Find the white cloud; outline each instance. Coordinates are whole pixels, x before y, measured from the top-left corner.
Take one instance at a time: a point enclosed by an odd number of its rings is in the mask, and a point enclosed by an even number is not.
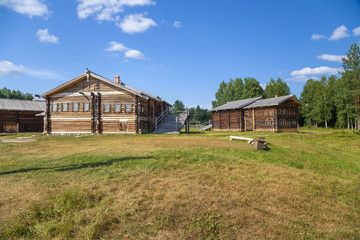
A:
[[[26,68],[21,65],[16,65],[9,61],[0,60],[0,76],[3,76],[13,74],[21,74],[25,72]]]
[[[153,26],[157,26],[156,22],[149,18],[145,18],[143,14],[130,14],[132,15],[127,15],[121,23],[117,23],[117,26],[121,28],[123,32],[131,34],[143,32]]]
[[[331,74],[337,74],[337,73],[342,70],[338,68],[333,68],[325,66],[322,66],[314,68],[306,67],[300,70],[296,70],[291,72],[291,76],[297,76],[314,75]]]
[[[305,82],[309,79],[311,78],[313,79],[317,79],[313,77],[310,77],[302,75],[303,76],[298,76],[290,78],[286,78],[285,80],[287,81],[298,82]]]
[[[334,30],[333,33],[329,39],[330,40],[338,40],[349,36],[349,34],[347,32],[348,30],[346,26],[343,25],[339,27]]]
[[[354,29],[353,29],[352,33],[353,31],[354,36],[359,36],[360,34],[360,26]]]
[[[179,21],[174,21],[173,25],[172,26],[176,28],[178,28],[182,27],[182,23]]]
[[[326,39],[327,37],[323,35],[318,34],[314,34],[311,36],[311,40],[315,41],[321,39],[322,38]]]
[[[38,0],[0,0],[0,6],[4,6],[9,8],[17,12],[17,13],[24,14],[28,15],[29,17],[38,16],[46,16],[50,14],[50,12],[45,4]]]
[[[139,51],[137,50],[127,50],[125,53],[125,57],[128,58],[138,59],[142,60],[145,59],[145,55]]]
[[[16,65],[9,61],[1,60],[0,61],[0,76],[10,75],[19,74],[24,74],[29,75],[34,77],[48,79],[48,78],[55,79],[62,79],[62,77],[58,74],[51,71],[46,71],[30,69],[25,67],[21,65]]]
[[[153,5],[157,4],[151,0],[79,0],[79,4],[77,8],[77,14],[80,19],[85,19],[91,15],[95,15],[95,18],[100,21],[118,21],[120,18],[118,14],[124,11],[124,7],[131,7],[140,6]]]
[[[127,58],[140,59],[142,60],[145,59],[145,55],[138,50],[127,48],[123,43],[119,43],[115,41],[113,41],[109,43],[111,45],[104,51],[114,51],[125,52],[124,56]]]
[[[118,43],[115,41],[113,41],[109,43],[111,45],[106,49],[104,50],[109,51],[121,51],[119,52],[125,51],[130,49],[126,47],[125,47],[123,43]]]
[[[335,55],[323,54],[316,57],[322,60],[330,61],[335,62],[342,62],[342,58],[344,58],[347,56],[343,55]]]
[[[42,42],[58,43],[59,41],[59,40],[56,36],[49,34],[48,29],[39,29],[36,34],[38,38],[39,41]]]

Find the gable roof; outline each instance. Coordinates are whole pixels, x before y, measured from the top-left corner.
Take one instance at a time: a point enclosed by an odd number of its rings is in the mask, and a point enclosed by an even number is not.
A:
[[[155,100],[153,101],[163,102],[171,106],[171,104],[170,104],[159,97],[150,94],[137,89],[129,86],[123,83],[118,84],[102,76],[88,70],[86,70],[86,72],[82,74],[77,77],[70,80],[40,95],[41,97],[45,98],[46,96],[54,94],[59,91],[80,80],[85,77],[92,77],[100,80],[117,88],[119,88],[134,94],[142,98],[147,100],[150,99]]]
[[[260,107],[272,106],[276,106],[288,100],[290,100],[297,104],[301,106],[303,106],[305,105],[293,97],[292,93],[291,95],[289,95],[277,97],[272,98],[264,99],[259,100],[245,107],[245,109]]]
[[[46,107],[45,101],[22,100],[16,99],[0,99],[0,110],[15,111],[36,111],[40,112],[45,111]]]
[[[242,108],[257,101],[257,100],[261,99],[261,97],[257,97],[257,98],[244,99],[242,100],[232,101],[220,106],[213,109],[210,111],[217,111],[224,110],[237,109]]]

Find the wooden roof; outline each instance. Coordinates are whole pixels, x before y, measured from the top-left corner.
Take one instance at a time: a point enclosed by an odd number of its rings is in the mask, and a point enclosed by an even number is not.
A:
[[[304,104],[299,101],[295,98],[294,98],[292,94],[290,95],[282,96],[278,97],[263,99],[258,100],[251,104],[243,108],[245,108],[246,109],[259,107],[274,106],[280,105],[282,103],[289,100],[293,101],[296,104],[300,106],[304,106]]]
[[[300,106],[305,106],[304,104],[299,101],[291,95],[276,97],[272,98],[262,99],[262,97],[253,98],[240,100],[229,102],[225,104],[211,110],[212,111],[230,110],[235,109],[240,109],[242,108],[247,109],[259,107],[274,106],[280,105],[282,103],[288,100],[292,101],[296,104]]]
[[[46,96],[50,96],[56,93],[81,80],[84,78],[92,77],[111,85],[115,87],[129,92],[142,98],[147,100],[150,99],[155,100],[153,101],[163,102],[170,106],[172,105],[169,103],[157,96],[155,96],[137,89],[127,85],[123,83],[118,84],[106,78],[88,70],[86,70],[86,72],[62,84],[57,87],[50,90],[40,95],[41,97],[46,98]]]
[[[13,111],[29,111],[40,112],[45,111],[46,105],[44,101],[23,100],[15,99],[0,99],[0,110]]]
[[[220,106],[213,109],[210,111],[217,111],[226,110],[237,109],[242,108],[257,101],[257,100],[261,99],[261,97],[257,97],[257,98],[246,99],[234,101],[232,101]]]

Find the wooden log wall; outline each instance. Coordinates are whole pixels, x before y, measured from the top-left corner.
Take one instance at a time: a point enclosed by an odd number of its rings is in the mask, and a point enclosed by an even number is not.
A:
[[[247,131],[252,131],[253,129],[253,110],[251,109],[245,109],[244,112],[244,123],[245,127],[244,130]]]
[[[49,98],[50,109],[49,114],[49,131],[54,134],[91,133],[97,134],[108,133],[147,133],[154,131],[154,121],[156,117],[160,115],[167,105],[156,101],[144,99],[124,90],[119,89],[105,82],[92,78],[88,80],[85,78],[80,81],[56,93]],[[84,108],[88,105],[88,109]]]
[[[230,131],[228,130],[237,131],[243,131],[244,124],[243,123],[244,116],[243,109],[239,109],[241,110],[228,110],[222,111],[212,112],[212,118],[213,130],[216,131]]]
[[[98,80],[90,78],[89,83],[85,79],[51,96],[50,101],[50,107],[51,133],[57,134],[78,133],[136,133],[136,123],[135,121],[136,115],[135,109],[136,99],[134,95],[130,93],[116,89],[111,85]],[[93,86],[94,91],[89,90],[89,84]],[[64,111],[63,104],[67,105],[67,111]],[[57,105],[57,111],[54,111],[53,105]],[[74,107],[75,103],[78,108],[76,112]],[[85,107],[85,104],[88,105],[88,111]],[[80,91],[84,94],[79,94]]]
[[[0,132],[42,132],[44,128],[44,120],[43,116],[34,116],[42,112],[36,111],[0,111]]]

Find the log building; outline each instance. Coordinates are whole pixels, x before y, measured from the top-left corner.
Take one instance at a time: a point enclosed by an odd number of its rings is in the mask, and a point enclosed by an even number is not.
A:
[[[8,133],[31,132],[43,132],[43,116],[38,115],[45,111],[46,106],[44,101],[39,101],[25,100],[11,99],[0,99],[0,133]]]
[[[46,101],[46,108],[44,120],[44,132],[48,134],[95,134],[118,133],[151,133],[154,129],[156,118],[171,105],[159,97],[144,92],[129,86],[120,81],[120,76],[115,76],[115,80],[111,81],[86,69],[85,73],[41,95]]]
[[[298,107],[304,105],[292,96],[292,95],[283,96],[266,99],[261,99],[261,97],[230,102],[216,108],[212,109],[212,125],[214,131],[259,131],[288,132],[298,131]]]

